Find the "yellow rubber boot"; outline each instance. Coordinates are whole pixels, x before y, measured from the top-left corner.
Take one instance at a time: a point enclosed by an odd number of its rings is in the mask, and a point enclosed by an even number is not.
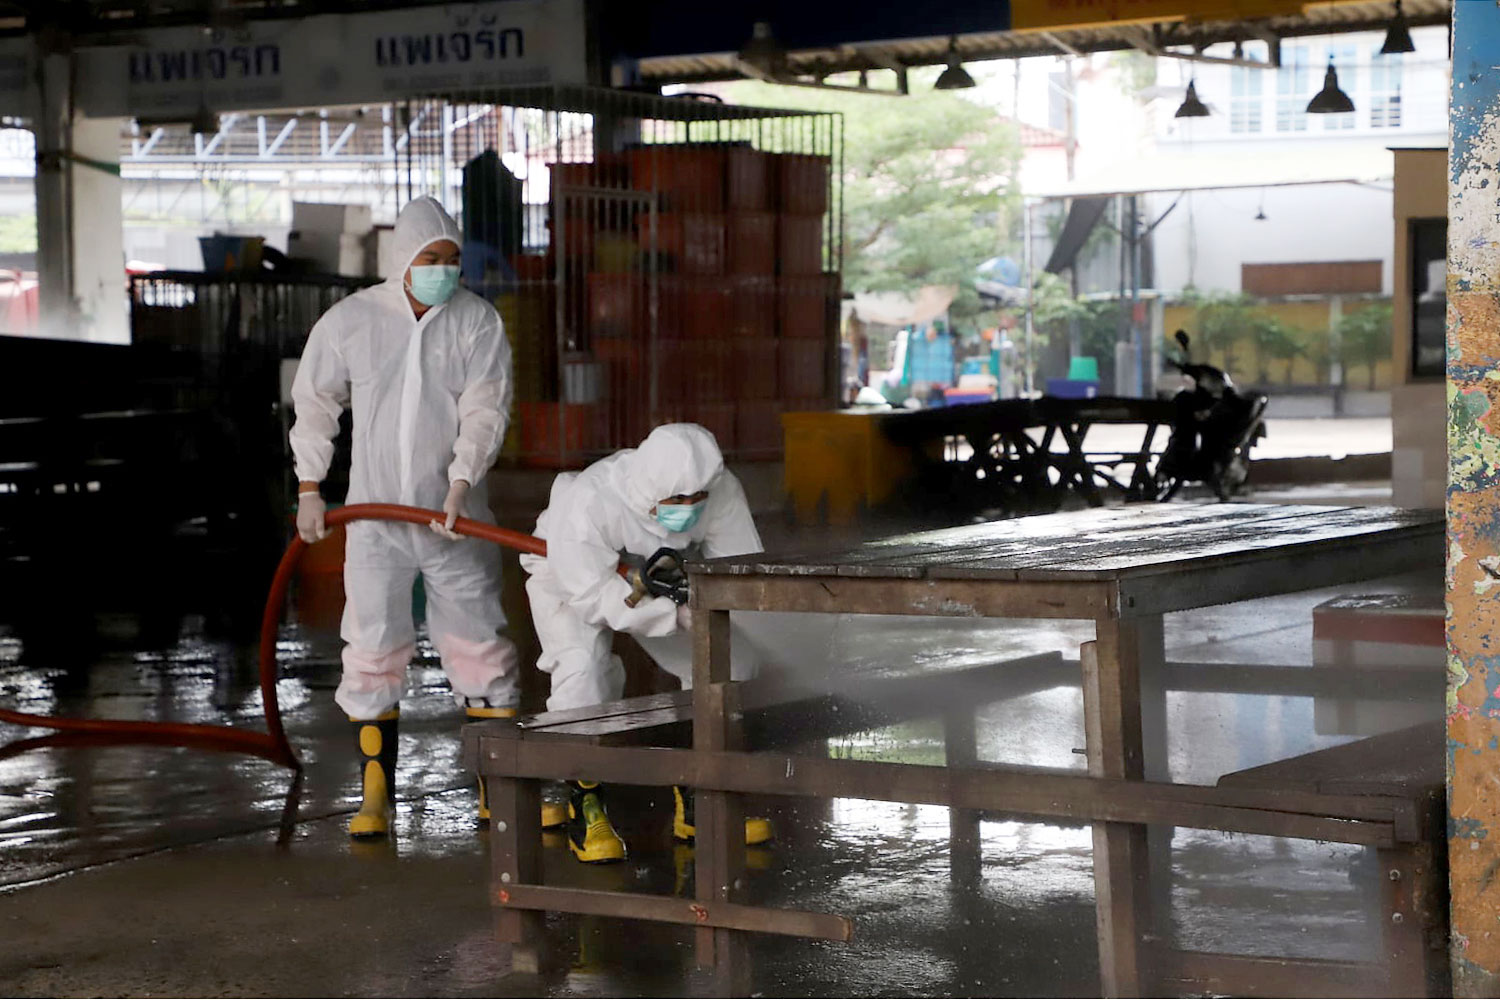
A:
[[[696,831],[694,817],[693,794],[680,786],[673,786],[674,808],[673,837],[682,841],[691,841],[695,839]],[[758,817],[746,817],[745,822],[745,845],[754,846],[766,843],[774,838],[774,828],[769,819]]]
[[[519,712],[514,706],[504,707],[492,707],[485,705],[465,705],[465,713],[468,721],[481,721],[487,719],[502,719],[515,718]],[[478,821],[481,826],[488,824],[491,818],[485,780],[482,776],[478,778]]]
[[[569,815],[567,827],[569,848],[577,859],[586,863],[603,863],[623,860],[626,856],[626,846],[609,821],[604,804],[602,790],[597,782],[570,781]]]
[[[354,726],[361,763],[362,803],[359,811],[351,818],[348,829],[350,836],[363,839],[386,836],[389,832],[393,808],[394,781],[397,757],[399,710],[393,710],[373,720],[351,720]]]
[[[541,804],[541,825],[543,829],[555,829],[563,826],[568,822],[569,814],[569,806],[567,800],[551,799],[543,797]]]

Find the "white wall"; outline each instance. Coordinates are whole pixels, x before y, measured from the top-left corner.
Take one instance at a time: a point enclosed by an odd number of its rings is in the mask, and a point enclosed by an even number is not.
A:
[[[1392,287],[1393,232],[1391,222],[1392,193],[1388,185],[1333,184],[1275,188],[1215,190],[1188,192],[1155,231],[1156,285],[1164,291],[1175,292],[1192,285],[1203,291],[1241,292],[1241,264],[1319,262],[1380,259],[1383,263],[1383,293],[1390,294]],[[1149,218],[1154,219],[1172,203],[1176,195],[1152,194]],[[1261,222],[1254,218],[1262,207],[1267,218]]]

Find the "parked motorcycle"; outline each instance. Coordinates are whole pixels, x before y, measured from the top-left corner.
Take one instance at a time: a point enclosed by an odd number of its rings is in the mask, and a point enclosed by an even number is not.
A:
[[[1209,486],[1221,502],[1227,500],[1242,488],[1249,477],[1251,448],[1266,435],[1264,415],[1269,400],[1262,394],[1247,395],[1239,393],[1226,373],[1211,365],[1190,362],[1190,340],[1185,331],[1179,330],[1174,337],[1183,350],[1180,358],[1169,358],[1167,363],[1193,381],[1193,387],[1181,389],[1174,397],[1176,411],[1171,439],[1155,470],[1156,500],[1171,500],[1186,482],[1201,482]]]

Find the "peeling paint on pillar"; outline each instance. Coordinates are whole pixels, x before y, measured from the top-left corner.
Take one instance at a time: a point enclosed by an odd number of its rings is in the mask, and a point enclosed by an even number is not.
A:
[[[1500,996],[1500,3],[1468,1],[1455,4],[1450,158],[1447,345],[1449,485],[1447,495],[1448,539],[1448,805],[1454,989],[1457,996]]]

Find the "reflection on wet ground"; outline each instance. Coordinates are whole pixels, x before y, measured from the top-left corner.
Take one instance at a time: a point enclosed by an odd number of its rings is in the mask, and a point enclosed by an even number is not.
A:
[[[16,994],[662,996],[703,992],[687,930],[562,916],[548,920],[548,969],[540,976],[511,974],[505,950],[493,944],[485,838],[475,830],[472,783],[458,768],[458,717],[431,649],[423,645],[403,707],[397,836],[389,845],[350,845],[342,830],[355,793],[348,728],[330,698],[339,673],[335,646],[284,631],[281,694],[288,730],[307,766],[293,829],[279,830],[292,775],[265,762],[229,755],[158,749],[49,750],[0,761],[0,922],[10,946],[0,952],[0,979]],[[754,902],[848,914],[856,920],[856,940],[848,946],[763,937],[755,941],[755,989],[766,995],[1097,995],[1090,830],[991,815],[981,825],[978,867],[957,863],[947,809],[842,800],[757,803],[776,819],[780,838],[772,849],[752,852],[747,894]],[[1184,948],[1364,959],[1375,952],[1373,855],[1359,848],[1177,829],[1172,838],[1171,904],[1156,932]],[[20,642],[0,631],[0,700],[25,711],[260,726],[260,698],[246,651],[208,640],[188,621],[169,649],[137,649],[127,640],[79,676],[30,663]],[[1210,783],[1226,772],[1347,740],[1351,736],[1316,732],[1313,698],[1177,690],[1168,696],[1169,763],[1177,781]],[[844,677],[891,674],[895,665],[940,672],[1055,649],[1073,660],[1088,624],[846,619],[838,624],[835,643]],[[1311,611],[1330,591],[1171,616],[1166,623],[1169,660],[1311,666]],[[670,841],[669,792],[618,790],[611,809],[633,850],[629,863],[601,868],[578,866],[557,840],[546,851],[547,880],[586,888],[691,892],[693,850]],[[1066,666],[1054,681],[1007,700],[976,706],[983,760],[1082,769],[1082,720],[1074,667]],[[918,719],[827,741],[830,754],[923,763],[943,760],[943,726],[935,719]],[[1440,669],[1413,697],[1440,714],[1444,685]],[[1369,593],[1436,587],[1440,581],[1411,578],[1354,588]],[[27,734],[0,727],[0,739]]]

